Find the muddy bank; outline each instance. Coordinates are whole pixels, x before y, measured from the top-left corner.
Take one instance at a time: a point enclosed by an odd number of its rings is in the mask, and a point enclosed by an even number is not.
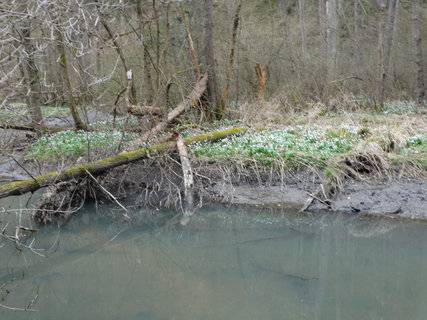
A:
[[[290,172],[278,181],[272,181],[250,173],[236,175],[219,169],[214,164],[207,167],[196,167],[196,190],[203,203],[217,203],[244,206],[280,208],[294,211],[300,210],[322,182],[321,176],[314,172]],[[422,178],[402,178],[378,182],[367,182],[351,180],[344,181],[342,190],[329,197],[329,206],[315,199],[307,210],[313,212],[326,209],[332,212],[342,212],[350,214],[368,214],[420,219],[427,219],[427,180]],[[149,203],[148,194],[155,194],[155,200],[151,202],[156,205],[177,202],[177,193],[182,193],[182,184],[179,166],[165,166],[156,169],[157,164],[150,164],[154,167],[134,164],[132,167],[118,168],[109,173],[109,178],[104,180],[112,182],[115,187],[121,182],[127,190],[143,189],[143,192],[139,191]],[[318,198],[325,199],[320,193]]]
[[[330,199],[330,207],[329,207],[315,199],[307,211],[313,211],[327,209],[334,212],[343,212],[351,214],[362,214],[383,215],[419,219],[427,219],[427,180],[419,178],[413,179],[404,178],[392,181],[385,181],[381,183],[371,183],[356,181],[349,181],[345,183],[344,190]],[[253,186],[246,184],[233,186],[229,191],[228,199],[223,199],[231,204],[242,205],[248,205],[260,207],[267,207],[297,209],[301,209],[305,203],[313,189],[304,189],[295,184],[291,184],[282,186]]]
[[[287,172],[279,181],[275,181],[257,172],[232,172],[217,167],[213,164],[204,163],[194,168],[196,175],[196,190],[202,204],[211,203],[217,203],[246,206],[280,208],[295,211],[299,211],[322,182],[321,176],[315,172]],[[344,212],[350,214],[367,214],[420,219],[427,219],[427,180],[422,178],[401,178],[379,182],[367,182],[351,180],[344,181],[342,190],[329,198],[329,207],[324,203],[315,199],[307,211],[329,210],[333,212]],[[101,184],[118,197],[128,197],[136,194],[140,205],[163,206],[180,208],[180,202],[182,198],[182,187],[181,168],[175,163],[166,162],[151,159],[115,168],[99,177]],[[0,176],[6,177],[11,180],[28,179],[28,172],[34,175],[40,174],[39,170],[22,160],[29,172],[24,171],[15,161],[3,157],[0,166]]]

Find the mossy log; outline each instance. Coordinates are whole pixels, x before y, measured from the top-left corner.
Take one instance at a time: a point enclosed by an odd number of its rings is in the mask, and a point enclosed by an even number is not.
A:
[[[38,190],[40,188],[55,184],[56,183],[87,175],[87,171],[94,175],[99,174],[109,169],[125,164],[146,158],[154,154],[158,154],[172,152],[176,150],[176,141],[169,141],[163,143],[157,144],[147,148],[143,148],[121,154],[97,161],[76,166],[62,171],[49,173],[25,180],[2,185],[0,187],[0,199],[12,195],[18,195]],[[223,139],[231,135],[247,132],[248,128],[233,128],[204,134],[183,139],[184,143],[188,145],[195,142],[212,141]]]

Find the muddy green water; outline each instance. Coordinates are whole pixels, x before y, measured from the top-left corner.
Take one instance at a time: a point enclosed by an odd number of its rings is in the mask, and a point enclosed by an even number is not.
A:
[[[8,242],[0,241],[0,282],[1,304],[11,307],[25,307],[38,293],[38,298],[31,307],[39,312],[10,311],[0,307],[0,319],[176,319],[246,319],[427,319],[427,224],[373,220],[341,215],[328,215],[302,216],[261,211],[208,208],[199,211],[187,227],[172,224],[174,213],[136,209],[130,213],[134,223],[128,224],[118,217],[114,207],[99,209],[88,206],[58,233],[54,225],[37,232],[35,247],[48,248],[59,238],[59,244],[55,253],[48,258],[41,258],[26,250],[19,252]],[[0,213],[1,225],[18,217],[14,214]]]

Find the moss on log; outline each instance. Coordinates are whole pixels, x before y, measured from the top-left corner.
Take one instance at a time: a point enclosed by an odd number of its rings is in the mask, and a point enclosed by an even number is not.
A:
[[[131,151],[97,161],[76,166],[62,171],[49,173],[25,180],[2,185],[0,187],[0,199],[12,195],[18,195],[35,191],[42,187],[48,186],[60,182],[69,180],[73,178],[77,178],[87,175],[86,170],[95,175],[99,174],[109,169],[128,163],[146,158],[152,154],[159,154],[167,152],[172,152],[176,150],[176,141],[170,141],[151,146],[147,148],[143,148]],[[184,143],[188,145],[195,142],[213,141],[225,138],[231,135],[247,132],[248,128],[233,128],[209,133],[183,139]]]

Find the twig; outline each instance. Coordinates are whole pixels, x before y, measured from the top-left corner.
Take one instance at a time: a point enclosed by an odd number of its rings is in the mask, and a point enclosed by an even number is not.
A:
[[[325,201],[312,194],[308,193],[309,196],[317,200],[321,203],[328,207],[329,208],[330,208],[330,204],[329,204]]]
[[[122,209],[126,212],[125,217],[129,219],[129,216],[127,214],[128,210],[120,203],[114,195],[113,195],[101,185],[93,175],[87,170],[85,170],[88,175],[98,184],[101,189],[117,203]]]
[[[8,310],[17,311],[26,311],[37,312],[40,310],[35,309],[23,308],[19,308],[9,307],[5,305],[1,304],[0,303],[0,307],[1,307]]]
[[[335,80],[330,82],[330,84],[338,82],[341,82],[347,80],[353,79],[357,80],[364,81],[364,79],[356,76],[351,76],[347,77],[340,79]]]
[[[29,171],[27,171],[27,169],[20,164],[13,156],[12,158],[18,165],[20,167],[34,180],[38,185],[39,183]]]

